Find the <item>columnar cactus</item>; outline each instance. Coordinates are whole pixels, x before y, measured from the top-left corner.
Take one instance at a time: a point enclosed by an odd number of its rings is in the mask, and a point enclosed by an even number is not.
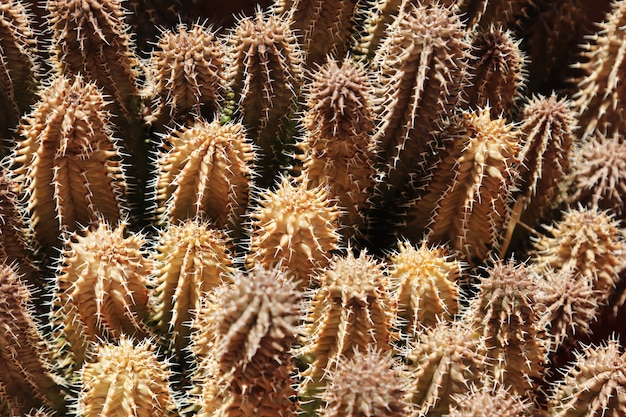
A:
[[[459,282],[463,267],[462,263],[456,260],[444,246],[429,247],[424,241],[419,247],[414,247],[407,241],[399,243],[398,249],[389,256],[389,275],[397,294],[399,324],[409,338],[413,338],[424,327],[434,326],[440,321],[450,320],[459,310]]]
[[[219,228],[238,229],[241,218],[248,204],[254,156],[252,145],[246,139],[244,127],[238,123],[221,124],[217,121],[211,122],[198,118],[192,126],[182,127],[166,136],[158,160],[158,177],[156,181],[157,216],[161,224],[168,222],[173,224],[189,218],[200,218],[211,222]]]
[[[300,177],[293,182],[284,177],[276,190],[263,192],[258,198],[258,206],[251,214],[253,230],[251,240],[251,246],[247,261],[248,265],[260,264],[268,268],[277,265],[292,274],[301,287],[307,287],[312,273],[317,269],[327,266],[333,251],[337,249],[339,239],[338,226],[339,210],[334,202],[328,198],[328,192],[323,185],[311,188],[306,177]]]
[[[103,342],[98,346],[93,360],[85,364],[81,372],[81,382],[76,414],[87,417],[114,417],[131,416],[135,417],[162,416],[177,416],[175,401],[169,387],[170,372],[166,362],[159,360],[153,344],[148,339],[137,343],[124,336],[116,343]]]
[[[195,312],[199,310],[201,296],[228,280],[227,275],[233,272],[233,261],[227,249],[228,241],[222,232],[212,228],[208,223],[202,223],[196,220],[188,220],[178,225],[171,224],[159,234],[156,250],[152,257],[154,263],[153,318],[159,333],[178,354],[189,342],[190,325]]]
[[[156,50],[152,52],[148,74],[149,92],[153,102],[153,109],[148,121],[154,125],[156,129],[162,129],[163,125],[171,127],[174,122],[182,122],[191,114],[209,119],[215,115],[224,94],[224,47],[211,29],[199,24],[195,24],[189,28],[181,23],[175,30],[164,31],[159,37]]]
[[[121,165],[121,151],[112,133],[106,103],[101,92],[95,84],[76,76],[73,80],[63,77],[58,77],[42,91],[40,100],[34,107],[32,113],[24,118],[21,132],[23,137],[17,145],[13,156],[15,180],[20,184],[19,193],[27,197],[30,225],[38,241],[46,251],[61,244],[64,232],[72,232],[83,227],[96,225],[101,218],[115,224],[125,215],[126,180]]]
[[[3,371],[0,375],[0,404],[5,404],[9,415],[23,415],[33,408],[45,406],[62,413],[65,407],[65,401],[60,381],[52,372],[54,365],[50,362],[51,356],[30,304],[30,291],[19,279],[15,270],[5,263],[0,263],[0,367]]]

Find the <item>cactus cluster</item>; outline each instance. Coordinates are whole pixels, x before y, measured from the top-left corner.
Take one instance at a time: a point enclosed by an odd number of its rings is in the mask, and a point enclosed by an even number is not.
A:
[[[182,0],[0,0],[0,417],[36,416],[303,417],[626,416],[626,225],[626,152],[624,43],[626,36],[626,0],[270,0],[223,3]]]

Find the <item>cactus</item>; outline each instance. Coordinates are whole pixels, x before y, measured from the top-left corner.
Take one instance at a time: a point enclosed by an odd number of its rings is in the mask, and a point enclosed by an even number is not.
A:
[[[292,274],[301,287],[308,287],[311,273],[328,265],[332,251],[338,249],[339,234],[338,227],[339,209],[328,197],[328,193],[323,186],[309,188],[307,177],[301,177],[292,182],[284,176],[276,191],[266,191],[259,196],[258,206],[251,214],[253,230],[251,240],[251,246],[247,261],[248,265],[261,264],[267,268],[277,265]]]
[[[582,351],[577,353],[575,362],[571,366],[564,370],[564,379],[555,385],[551,394],[546,417],[595,416],[617,417],[626,413],[626,393],[624,387],[626,383],[626,364],[625,357],[621,350],[621,345],[617,340],[611,339],[599,346],[583,346]]]
[[[149,96],[153,97],[153,108],[148,121],[159,129],[165,126],[172,127],[175,122],[183,122],[189,113],[209,120],[217,112],[219,104],[224,94],[225,83],[224,76],[224,47],[211,29],[195,23],[190,29],[185,24],[179,24],[175,30],[167,30],[160,34],[156,50],[152,52],[148,74],[149,80]]]
[[[449,417],[523,417],[531,415],[532,408],[532,404],[519,395],[512,394],[500,384],[492,381],[489,383],[482,384],[480,388],[472,387],[467,394],[460,395],[455,398],[455,403],[450,409]]]
[[[78,76],[73,81],[64,77],[58,77],[42,91],[40,100],[34,107],[32,113],[24,118],[22,129],[23,138],[19,142],[13,155],[15,181],[21,184],[17,193],[28,198],[28,210],[30,214],[30,227],[45,253],[49,253],[51,248],[61,246],[64,233],[72,232],[84,227],[96,225],[101,218],[114,224],[124,217],[126,183],[121,164],[121,152],[112,134],[104,99],[97,86]]]
[[[464,264],[454,259],[445,246],[430,247],[424,242],[418,247],[413,247],[408,241],[398,243],[398,249],[389,256],[389,274],[397,293],[398,307],[398,316],[403,320],[400,324],[409,338],[415,337],[422,328],[435,326],[439,321],[447,321],[457,314],[459,309],[459,283]]]
[[[158,160],[159,170],[155,186],[157,203],[157,216],[161,224],[168,222],[174,224],[182,220],[196,217],[212,222],[216,227],[224,228],[239,229],[241,218],[248,204],[254,154],[252,146],[246,139],[244,128],[240,123],[227,123],[223,125],[216,121],[212,122],[199,119],[190,127],[184,127],[166,136]]]
[[[29,290],[19,279],[14,269],[3,262],[0,266],[0,366],[3,370],[0,376],[0,404],[5,404],[9,415],[23,415],[30,410],[44,405],[62,414],[65,408],[64,389],[60,380],[52,372],[54,364],[50,362],[50,353],[32,309]]]
[[[81,384],[77,407],[77,415],[88,417],[129,416],[176,416],[176,405],[169,387],[170,372],[167,363],[159,360],[154,346],[147,340],[137,343],[123,335],[117,343],[101,343],[96,350],[94,360],[85,364],[81,372]]]

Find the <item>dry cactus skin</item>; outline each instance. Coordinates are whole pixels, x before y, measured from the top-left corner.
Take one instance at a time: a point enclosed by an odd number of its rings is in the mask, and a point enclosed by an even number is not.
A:
[[[442,246],[429,247],[424,241],[418,248],[405,241],[398,244],[398,249],[391,254],[388,260],[390,277],[397,294],[398,308],[398,315],[401,320],[400,326],[411,340],[422,328],[435,326],[439,321],[448,321],[459,312],[459,287],[457,283],[461,276],[463,265],[452,257],[446,247]]]
[[[623,196],[626,195],[626,144],[623,140],[621,134],[615,134],[609,137],[598,132],[582,145],[581,149],[574,154],[572,174],[571,194],[568,198],[569,204],[573,206],[578,203],[588,207],[596,206],[603,210],[608,210],[618,218],[623,220],[626,216],[625,202]]]
[[[128,13],[120,0],[47,0],[46,5],[48,23],[52,31],[51,54],[54,58],[54,64],[58,72],[67,76],[82,74],[87,80],[97,83],[107,96],[114,100],[113,110],[132,119],[137,111],[137,100],[140,95],[138,82],[139,72],[139,61],[134,50],[134,44],[125,17]]]
[[[589,277],[593,283],[593,289],[599,304],[604,304],[613,292],[621,271],[626,267],[626,235],[624,230],[619,227],[619,223],[607,213],[596,208],[580,208],[570,209],[565,212],[562,219],[551,226],[545,226],[547,235],[534,239],[532,255],[534,268],[540,273],[567,268],[572,268],[578,277]]]
[[[427,240],[432,243],[449,243],[450,247],[464,253],[470,263],[482,262],[500,245],[504,228],[510,215],[509,201],[515,181],[519,150],[519,134],[504,118],[491,119],[489,109],[481,109],[476,112],[466,112],[452,119],[443,134],[445,146],[441,153],[441,159],[427,185],[425,194],[409,211],[409,220],[402,232],[412,240],[420,241],[423,228],[428,225]]]
[[[587,37],[589,41],[585,46],[585,51],[578,66],[586,75],[578,81],[578,91],[574,96],[578,119],[578,123],[581,128],[580,137],[587,139],[596,131],[611,137],[614,133],[626,133],[625,114],[624,115],[626,93],[623,83],[619,81],[626,75],[625,70],[624,54],[626,46],[625,38],[626,16],[626,3],[622,1],[614,1],[612,5],[612,10],[595,34]]]
[[[559,200],[570,169],[570,161],[573,151],[574,138],[572,131],[575,126],[575,121],[573,113],[570,108],[571,104],[565,99],[558,99],[554,93],[550,97],[536,96],[529,100],[523,108],[523,122],[520,128],[523,143],[520,155],[519,176],[519,196],[524,199],[522,210],[522,221],[529,226],[534,227]]]
[[[135,344],[133,340],[123,336],[117,344],[103,343],[98,346],[93,360],[85,364],[81,373],[81,387],[78,399],[77,414],[86,417],[124,417],[176,416],[174,400],[169,388],[169,373],[168,364],[159,360],[151,342],[147,339]]]
[[[30,301],[30,293],[27,287],[21,283],[15,270],[9,265],[2,263],[0,267],[0,370],[0,404],[4,403],[7,408],[8,415],[22,416],[31,409],[45,405],[61,413],[65,406],[65,402],[59,380],[52,373],[53,364],[48,361],[50,353],[36,322]]]
[[[247,274],[237,272],[230,277],[230,281],[208,293],[202,301],[202,306],[194,321],[193,348],[198,364],[195,377],[203,388],[200,405],[205,414],[200,415],[252,416],[255,406],[263,416],[291,415],[296,404],[288,399],[295,394],[292,379],[291,349],[297,340],[301,293],[296,289],[296,284],[277,268],[267,269],[256,267]],[[213,409],[222,409],[221,413],[213,414]]]
[[[534,297],[538,303],[545,305],[548,311],[546,318],[549,324],[548,329],[552,340],[551,351],[557,351],[564,342],[570,345],[576,340],[590,333],[590,327],[597,319],[598,308],[597,297],[594,293],[592,279],[588,276],[578,276],[573,268],[566,267],[558,271],[546,271],[538,281],[538,285],[541,291]]]
[[[531,415],[532,404],[520,396],[511,393],[501,385],[492,381],[491,383],[486,383],[477,389],[473,385],[467,393],[460,395],[455,398],[455,403],[451,407],[449,417],[526,417]]]
[[[199,308],[201,296],[206,292],[220,285],[233,270],[233,260],[227,249],[228,242],[223,233],[211,227],[208,223],[202,223],[196,220],[188,220],[178,225],[171,225],[160,233],[156,243],[157,248],[152,257],[154,264],[153,317],[159,334],[168,340],[168,344],[178,353],[189,343],[190,324]]]
[[[54,417],[54,413],[50,412],[44,408],[37,408],[39,409],[34,409],[29,412],[30,413],[25,414],[25,417]]]
[[[617,340],[609,340],[601,346],[584,346],[581,352],[577,353],[576,361],[564,371],[564,379],[553,387],[554,388],[547,411],[544,415],[548,417],[572,417],[576,416],[593,417],[618,417],[626,414],[626,359]]]
[[[150,96],[153,96],[153,110],[147,121],[160,130],[164,126],[173,127],[175,121],[180,123],[191,114],[208,119],[212,118],[218,109],[218,105],[224,94],[225,83],[224,76],[224,47],[211,29],[196,23],[189,28],[181,23],[175,30],[164,31],[159,37],[156,47],[151,56],[148,74]]]
[[[490,359],[490,371],[493,378],[513,393],[521,395],[530,393],[535,387],[535,381],[543,376],[548,357],[549,342],[546,337],[545,320],[546,308],[535,300],[534,295],[538,293],[537,281],[539,277],[529,265],[511,260],[505,261],[495,260],[493,265],[486,269],[487,276],[479,278],[477,298],[470,305],[465,318],[474,328],[487,347],[487,355]]]
[[[320,412],[320,417],[372,417],[376,416],[399,417],[407,417],[411,409],[408,400],[409,381],[406,375],[390,356],[379,352],[374,349],[369,349],[365,351],[357,351],[350,359],[340,358],[336,368],[332,373],[328,383],[320,397],[326,406]]]
[[[255,16],[241,19],[227,38],[226,73],[227,88],[233,107],[225,109],[225,119],[232,117],[243,122],[246,127],[248,135],[259,148],[259,185],[263,187],[270,186],[274,181],[277,172],[285,162],[285,145],[289,140],[294,107],[302,81],[302,55],[295,36],[289,26],[289,20],[271,13],[267,13],[257,10]]]
[[[390,283],[384,265],[362,250],[357,258],[350,249],[345,256],[335,256],[329,266],[319,274],[319,288],[315,289],[310,302],[306,309],[303,345],[297,353],[312,364],[303,373],[304,381],[301,389],[306,397],[316,396],[317,389],[326,383],[326,378],[336,367],[341,357],[350,358],[358,351],[373,348],[383,353],[391,351],[391,346],[396,306],[389,290]]]
[[[116,224],[123,216],[126,184],[121,165],[121,152],[112,134],[103,96],[95,84],[84,81],[82,77],[78,76],[72,81],[64,77],[57,77],[41,94],[41,98],[29,115],[24,118],[21,130],[23,138],[18,143],[14,153],[15,179],[20,185],[19,193],[27,197],[30,225],[37,240],[46,251],[61,243],[62,234],[97,224],[100,218]]]
[[[249,266],[260,264],[267,268],[278,265],[296,280],[300,287],[307,287],[312,273],[317,269],[323,268],[328,265],[331,256],[331,252],[338,249],[339,236],[338,229],[339,209],[329,197],[327,189],[321,186],[309,187],[307,177],[299,177],[295,182],[283,177],[276,190],[262,192],[258,199],[258,207],[251,213],[252,225],[251,247],[246,261]]]
[[[157,213],[160,223],[176,224],[178,221],[196,217],[210,221],[219,228],[238,228],[240,220],[248,204],[254,154],[252,146],[246,139],[244,128],[240,123],[221,124],[217,121],[209,122],[199,119],[190,127],[183,127],[164,138],[164,145],[158,159],[159,172],[156,182]]]
[[[1,48],[0,57],[0,132],[3,138],[0,148],[0,156],[4,155],[13,142],[5,139],[13,135],[14,130],[17,126],[22,115],[36,100],[35,89],[38,84],[39,76],[39,64],[37,58],[37,40],[32,25],[32,17],[22,2],[15,0],[7,0],[0,3],[0,44]]]
[[[512,32],[491,26],[489,29],[477,31],[472,41],[471,56],[468,67],[470,81],[468,83],[465,91],[467,102],[466,106],[470,108],[481,108],[490,107],[492,119],[505,115],[510,115],[516,102],[520,98],[525,81],[525,57],[520,48],[520,41],[516,40]]]
[[[135,337],[139,339],[149,336],[150,332],[143,320],[148,318],[148,282],[151,269],[142,249],[146,239],[137,234],[126,235],[124,223],[113,229],[103,221],[96,229],[79,234],[74,234],[67,243],[61,257],[61,266],[57,274],[53,300],[52,319],[56,339],[59,345],[59,361],[63,367],[74,370],[79,368],[98,340],[117,341],[124,335]]]
[[[415,416],[441,417],[448,414],[455,395],[466,393],[471,382],[479,383],[483,377],[486,366],[485,350],[483,342],[467,323],[455,322],[440,322],[434,327],[425,329],[418,339],[418,343],[409,351],[407,367],[411,377],[410,399],[416,408]]]
[[[304,51],[306,68],[312,69],[324,63],[328,54],[336,58],[344,57],[356,4],[356,2],[349,0],[277,0],[273,7],[284,16],[290,19],[291,29],[300,37],[299,41]]]
[[[388,28],[385,40],[380,46],[372,63],[377,70],[379,101],[377,111],[381,124],[373,138],[379,145],[387,187],[406,187],[407,173],[415,173],[419,179],[425,173],[436,145],[430,132],[437,129],[439,121],[447,116],[462,101],[461,92],[464,86],[469,47],[461,19],[454,8],[436,4],[414,6],[400,15]]]
[[[332,197],[336,199],[343,210],[340,221],[343,226],[342,233],[346,241],[353,236],[363,234],[363,227],[366,223],[365,210],[374,187],[376,170],[375,166],[376,146],[370,135],[374,128],[372,111],[373,93],[370,82],[363,67],[347,58],[340,64],[332,58],[312,75],[313,81],[306,91],[307,107],[303,120],[306,131],[305,139],[300,145],[303,151],[304,166],[303,171],[310,181],[310,185],[314,187],[321,185],[327,186]]]

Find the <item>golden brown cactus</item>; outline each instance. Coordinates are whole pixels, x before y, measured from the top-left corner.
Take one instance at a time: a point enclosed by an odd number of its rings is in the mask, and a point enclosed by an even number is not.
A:
[[[468,392],[458,396],[455,399],[450,411],[449,417],[525,417],[531,415],[532,408],[532,404],[523,397],[510,392],[500,384],[492,381],[491,383],[483,383],[479,389],[473,385]]]
[[[277,0],[274,6],[277,12],[290,19],[291,29],[297,34],[301,36],[300,42],[303,48],[307,68],[312,69],[326,61],[327,55],[331,55],[335,58],[340,58],[345,55],[348,38],[351,28],[354,11],[356,3],[350,0],[334,0],[330,1],[320,0]]]
[[[424,242],[418,247],[414,247],[407,241],[399,243],[397,251],[391,254],[389,258],[389,274],[397,293],[399,324],[409,338],[413,338],[423,327],[432,327],[440,321],[449,321],[459,311],[459,294],[460,290],[458,284],[463,268],[462,264],[451,256],[445,246],[430,247]]]
[[[532,253],[534,268],[540,273],[545,273],[551,270],[557,270],[571,268],[577,277],[586,277],[592,280],[594,292],[600,304],[605,303],[612,293],[621,273],[626,266],[626,232],[620,226],[608,213],[595,208],[568,209],[563,215],[563,218],[551,226],[546,226],[547,235],[541,236],[534,240]]]
[[[626,355],[621,352],[621,344],[616,340],[611,339],[599,346],[583,346],[582,351],[578,353],[575,362],[563,372],[565,378],[554,386],[547,411],[544,415],[548,417],[572,417],[576,416],[595,417],[614,417],[623,416],[626,412]]]
[[[41,94],[41,99],[35,106],[31,114],[25,117],[22,128],[22,137],[15,151],[14,160],[16,181],[20,183],[20,193],[27,196],[30,215],[30,225],[38,242],[47,250],[61,242],[62,234],[97,224],[100,218],[116,224],[123,216],[126,185],[121,165],[121,154],[116,142],[112,136],[104,99],[96,84],[85,82],[82,77],[78,76],[72,81],[64,77],[56,78]]]
[[[32,17],[22,2],[17,0],[7,0],[0,3],[0,44],[1,48],[0,57],[0,133],[3,139],[0,144],[0,156],[7,155],[7,150],[13,143],[7,140],[13,133],[17,127],[21,117],[36,100],[35,90],[37,86],[39,66],[37,58],[37,40],[32,25]]]
[[[428,226],[427,240],[432,243],[449,243],[450,247],[465,254],[469,262],[476,263],[486,260],[491,252],[499,246],[506,221],[510,215],[509,201],[515,181],[515,168],[518,162],[519,145],[518,140],[519,134],[503,118],[491,119],[489,109],[481,109],[476,112],[465,113],[453,118],[443,133],[445,146],[440,153],[441,158],[428,182],[424,196],[408,211],[409,220],[402,232],[413,240],[419,241],[424,227]]]
[[[65,402],[59,379],[55,378],[52,372],[53,365],[48,361],[50,353],[39,329],[30,301],[30,293],[26,286],[22,284],[13,268],[6,264],[0,262],[0,367],[2,371],[0,375],[0,404],[4,403],[7,408],[8,415],[22,415],[34,408],[44,405],[62,413],[65,406]]]
[[[535,388],[535,380],[543,376],[549,347],[545,326],[545,306],[540,304],[533,298],[539,289],[537,283],[539,277],[529,265],[511,260],[505,261],[495,260],[493,265],[486,269],[487,276],[479,278],[478,293],[468,310],[465,318],[476,330],[477,334],[487,346],[487,355],[490,359],[490,372],[494,379],[515,394],[523,395],[528,394]]]
[[[574,153],[572,172],[571,194],[568,198],[569,204],[573,206],[579,203],[588,207],[596,206],[603,210],[607,210],[621,220],[626,218],[625,198],[626,192],[626,145],[621,134],[615,134],[609,137],[598,132],[582,145],[581,149]]]
[[[584,76],[578,80],[578,92],[574,95],[576,112],[581,130],[580,135],[583,139],[587,139],[596,131],[611,137],[615,133],[626,134],[625,112],[626,91],[624,85],[620,80],[626,76],[623,50],[626,36],[626,3],[620,1],[612,2],[612,10],[595,35],[589,37],[589,42],[578,66],[583,71]]]
[[[243,125],[236,123],[227,123],[223,125],[217,121],[209,122],[199,119],[190,127],[183,127],[167,136],[158,161],[159,171],[156,183],[157,213],[161,223],[169,222],[175,225],[178,221],[196,217],[210,221],[220,228],[238,228],[240,219],[248,204],[254,156],[252,145],[247,142]]]
[[[303,374],[305,378],[303,390],[305,396],[310,397],[315,395],[318,388],[326,383],[326,376],[334,370],[341,357],[350,358],[359,350],[374,349],[383,353],[391,351],[393,324],[396,308],[389,289],[389,278],[386,274],[385,266],[363,251],[357,257],[349,250],[346,256],[335,256],[330,264],[318,277],[320,284],[315,290],[310,303],[307,307],[304,334],[304,342],[299,352],[303,359],[311,363],[309,367]]]
[[[124,16],[129,12],[123,8],[122,0],[48,0],[46,4],[48,23],[52,30],[51,54],[55,60],[55,66],[58,72],[69,77],[81,74],[88,80],[96,83],[115,104],[112,109],[131,119],[137,114],[138,108],[137,100],[140,95],[138,82],[139,72],[139,62],[134,50],[134,44]]]
[[[224,93],[224,57],[223,46],[212,30],[199,24],[195,24],[189,28],[181,23],[175,30],[164,31],[159,37],[157,48],[152,54],[148,74],[149,94],[153,99],[153,109],[148,121],[159,130],[164,126],[173,127],[174,122],[183,122],[190,113],[208,119],[212,118],[218,109],[218,104]]]
[[[124,223],[113,229],[103,221],[96,229],[79,234],[75,233],[67,243],[62,255],[60,269],[57,275],[53,301],[52,321],[59,346],[62,365],[74,371],[79,368],[98,340],[117,341],[124,335],[142,338],[149,335],[149,330],[144,322],[148,317],[148,281],[151,270],[142,248],[145,243],[144,238],[137,234],[126,235]]]
[[[340,358],[336,368],[329,377],[329,382],[320,397],[326,406],[320,412],[320,417],[356,417],[377,416],[400,417],[408,416],[411,409],[408,402],[409,381],[405,372],[394,361],[389,355],[382,354],[374,349],[369,349],[365,351],[358,351],[350,358]]]
[[[448,413],[453,401],[454,396],[466,393],[471,383],[480,383],[485,372],[486,366],[485,348],[481,339],[468,324],[456,322],[440,322],[434,327],[425,329],[418,339],[419,341],[409,352],[407,358],[407,365],[411,380],[410,393],[410,400],[416,408],[416,415],[440,417]]]
[[[384,163],[383,171],[388,177],[385,182],[387,187],[406,187],[407,175],[412,172],[420,179],[425,173],[436,145],[431,132],[437,129],[441,119],[446,117],[461,101],[466,75],[466,69],[469,47],[461,18],[452,7],[436,4],[411,5],[408,11],[399,14],[395,21],[388,27],[386,39],[381,45],[372,63],[378,72],[380,98],[377,111],[381,124],[374,137],[379,144],[382,159]]]
[[[564,189],[565,181],[570,169],[570,161],[573,150],[574,139],[572,131],[575,127],[575,121],[568,101],[564,99],[558,99],[554,93],[549,97],[537,96],[527,102],[523,110],[523,122],[520,128],[522,139],[522,149],[520,153],[519,178],[520,198],[524,198],[522,221],[533,228],[547,212],[556,205],[561,198],[560,193]]]
[[[252,416],[255,408],[264,416],[277,415],[291,415],[296,404],[288,399],[295,394],[290,374],[293,370],[291,359],[291,348],[296,341],[300,316],[300,295],[295,283],[277,268],[267,269],[256,267],[247,274],[239,272],[232,275],[230,281],[208,293],[194,322],[193,349],[199,365],[195,375],[204,390],[200,402],[202,410],[201,415],[211,415],[213,409],[220,407],[224,416]],[[236,410],[241,407],[240,415]]]
[[[155,280],[153,316],[160,335],[167,339],[171,347],[178,352],[189,343],[190,324],[199,308],[202,294],[220,285],[233,270],[233,261],[227,250],[227,241],[223,233],[211,228],[208,223],[201,223],[196,220],[188,220],[178,225],[171,225],[160,233],[157,242],[157,248],[153,255]]]
[[[272,185],[278,171],[286,163],[284,153],[286,143],[291,141],[292,124],[291,120],[302,77],[302,58],[296,38],[289,26],[289,20],[271,13],[264,13],[257,9],[255,16],[240,20],[233,31],[229,34],[226,59],[226,79],[228,93],[232,102],[230,108],[225,109],[225,118],[233,117],[237,120],[241,119],[247,130],[247,134],[252,138],[259,148],[259,186],[266,187]]]
[[[509,116],[516,102],[520,98],[525,79],[524,69],[525,65],[525,58],[519,46],[519,42],[510,31],[492,26],[488,29],[477,31],[472,41],[471,56],[469,63],[469,82],[466,89],[467,106],[471,108],[483,108],[489,106],[492,118],[503,116]]]
[[[339,236],[338,227],[339,210],[329,197],[324,186],[309,187],[307,177],[300,177],[292,182],[284,177],[276,190],[263,192],[259,197],[258,206],[251,214],[253,230],[251,240],[251,249],[247,259],[248,265],[260,264],[268,268],[277,265],[294,277],[301,287],[308,287],[312,272],[328,265],[332,251],[338,249]]]
[[[169,385],[170,372],[167,363],[160,361],[153,345],[148,339],[134,345],[133,340],[123,336],[117,344],[103,342],[96,350],[94,360],[85,364],[81,373],[81,384],[77,408],[77,414],[85,417],[134,416],[139,417],[158,416],[174,416],[176,407]]]
[[[345,59],[341,64],[332,59],[313,73],[313,81],[306,90],[307,106],[303,121],[307,132],[304,140],[300,145],[304,152],[304,174],[309,178],[311,186],[327,185],[331,197],[336,198],[343,211],[340,221],[344,227],[342,231],[345,238],[361,234],[365,222],[364,211],[374,186],[376,170],[374,165],[376,154],[375,144],[370,135],[374,127],[372,110],[373,94],[366,72],[362,67],[349,59]]]

